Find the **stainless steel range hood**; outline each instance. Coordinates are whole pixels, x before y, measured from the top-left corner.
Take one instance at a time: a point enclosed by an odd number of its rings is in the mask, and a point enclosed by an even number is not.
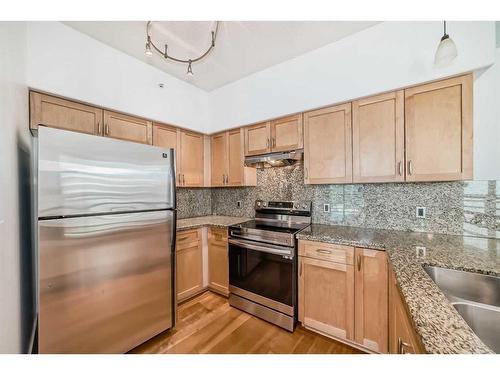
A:
[[[303,149],[293,150],[294,151],[281,152],[269,153],[260,155],[250,156],[245,157],[245,166],[249,167],[260,168],[280,167],[292,165],[302,160],[303,153]]]

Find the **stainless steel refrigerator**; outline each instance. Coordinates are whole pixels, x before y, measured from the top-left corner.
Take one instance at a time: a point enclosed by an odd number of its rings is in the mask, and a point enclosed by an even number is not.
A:
[[[175,175],[173,150],[39,126],[37,137],[38,159],[38,239],[39,353],[124,353],[173,325],[175,320],[174,268],[175,228]]]

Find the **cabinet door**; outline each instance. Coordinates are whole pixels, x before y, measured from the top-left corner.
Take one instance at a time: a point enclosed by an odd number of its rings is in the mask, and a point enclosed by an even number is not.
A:
[[[355,274],[355,341],[364,346],[376,352],[384,353],[388,353],[388,267],[386,254],[384,251],[356,248],[355,251],[356,267]]]
[[[353,102],[352,116],[353,120],[352,128],[353,134],[353,182],[387,182],[404,181],[405,176],[404,167],[404,90],[380,95]]]
[[[245,130],[245,155],[255,155],[267,153],[271,151],[270,142],[270,122],[266,122],[246,127]]]
[[[352,182],[352,148],[351,125],[351,103],[345,104],[309,112],[304,114],[304,180],[306,184],[348,183]]]
[[[243,140],[241,129],[237,129],[227,132],[227,155],[228,159],[227,170],[227,184],[231,186],[244,186],[244,171],[243,144],[242,140]]]
[[[405,90],[405,116],[407,181],[442,181],[472,179],[472,76],[468,75],[415,87]]]
[[[176,258],[176,280],[177,298],[179,302],[195,294],[199,291],[203,289],[202,246],[201,237],[198,230],[192,231],[185,231],[177,233]]]
[[[299,114],[271,121],[271,147],[273,152],[284,151],[299,149],[303,147],[303,137],[302,114]]]
[[[226,132],[218,134],[211,136],[211,186],[223,186],[226,184],[227,166],[227,133]]]
[[[215,291],[223,294],[227,296],[228,294],[229,277],[228,264],[228,250],[227,229],[215,228],[209,228],[208,251],[209,288]]]
[[[389,351],[393,354],[416,354],[425,353],[423,346],[417,334],[414,330],[409,317],[407,313],[406,308],[399,291],[394,273],[392,271],[391,274],[389,284],[389,291],[390,295],[389,304]]]
[[[110,111],[104,111],[104,135],[108,137],[129,141],[147,144],[152,144],[152,122],[144,119]]]
[[[98,108],[47,95],[34,92],[30,92],[30,125],[31,129],[36,129],[41,125],[84,133],[98,135],[102,134],[103,115],[103,111]]]
[[[179,168],[178,159],[178,129],[174,127],[162,124],[157,123],[153,123],[153,145],[156,146],[166,148],[173,148],[176,152],[176,165],[177,169]]]
[[[330,336],[350,340],[354,340],[354,266],[309,258],[299,256],[299,319],[306,328],[312,329]]]
[[[181,131],[181,146],[180,170],[182,181],[182,186],[189,187],[202,187],[204,183],[204,144],[203,135],[185,131]]]

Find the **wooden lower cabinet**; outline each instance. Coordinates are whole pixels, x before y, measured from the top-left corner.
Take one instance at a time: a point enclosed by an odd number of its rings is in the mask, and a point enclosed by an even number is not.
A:
[[[203,290],[203,267],[202,240],[201,229],[178,231],[176,241],[176,280],[177,300],[179,302],[188,298]]]
[[[299,306],[299,319],[305,327],[328,336],[350,342],[356,346],[366,348],[369,352],[389,353],[389,303],[388,264],[386,252],[382,251],[309,241],[299,240],[299,280],[298,284]]]
[[[222,294],[228,296],[229,275],[228,256],[228,236],[226,228],[208,228],[208,267],[209,277],[208,285],[209,289]]]
[[[311,254],[311,247],[314,243],[299,240],[299,319],[305,327],[332,337],[347,340],[354,340],[354,265],[347,262],[337,262],[304,256],[306,254]],[[354,248],[339,249],[334,245],[330,245],[331,249],[325,248],[325,244],[321,244],[317,254],[328,255],[340,251],[353,252]],[[305,252],[309,246],[309,253]],[[348,256],[343,259],[353,258]]]
[[[360,248],[356,248],[355,251],[355,312],[355,341],[359,344],[375,352],[384,353],[388,353],[388,264],[386,252],[382,251]]]
[[[422,354],[426,352],[418,335],[414,330],[411,319],[408,314],[406,307],[398,288],[396,278],[394,272],[391,271],[389,287],[390,296],[389,301],[389,350],[391,354]]]

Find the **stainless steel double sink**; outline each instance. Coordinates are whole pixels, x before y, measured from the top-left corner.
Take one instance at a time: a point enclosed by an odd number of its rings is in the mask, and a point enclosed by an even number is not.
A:
[[[500,353],[500,277],[498,277],[475,273],[455,270],[432,266],[424,266],[424,269],[467,323],[476,334],[490,349],[496,353]]]

